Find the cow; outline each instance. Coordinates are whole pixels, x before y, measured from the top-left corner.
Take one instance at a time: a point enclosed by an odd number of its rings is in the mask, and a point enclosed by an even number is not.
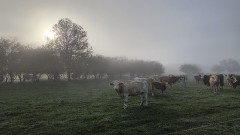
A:
[[[178,77],[174,76],[162,76],[159,78],[160,82],[161,82],[169,84],[172,89],[172,84],[176,83],[179,79]]]
[[[240,85],[240,76],[238,75],[230,74],[228,78],[227,79],[228,83],[231,87],[235,89],[237,86],[238,85]]]
[[[224,75],[222,74],[218,74],[220,75],[217,75],[219,79],[220,90],[221,89],[223,89],[224,83]]]
[[[162,91],[163,94],[163,91],[165,91],[167,87],[165,83],[163,82],[153,81],[152,84],[152,96],[154,96],[154,88],[159,89]]]
[[[202,74],[201,76],[200,74],[195,76],[194,75],[194,79],[195,79],[197,84],[199,84],[199,82],[203,80]]]
[[[209,88],[210,84],[209,80],[211,75],[204,75],[203,78],[203,83],[207,86],[208,86]]]
[[[217,92],[219,87],[220,81],[219,77],[217,76],[219,75],[211,75],[209,79],[209,81],[210,87],[213,91],[215,86],[215,91],[213,92]]]
[[[151,83],[152,83],[154,79],[150,78],[151,77],[146,78],[142,78],[136,77],[132,80],[136,81],[145,82],[147,82],[147,87],[150,88],[151,87]]]
[[[116,80],[114,82],[113,80],[110,84],[120,97],[124,100],[124,104],[123,108],[126,109],[127,107],[128,96],[135,96],[140,95],[141,97],[141,101],[140,106],[144,106],[143,105],[144,100],[145,101],[147,106],[148,104],[148,91],[147,82],[145,81],[146,82],[134,81],[130,81],[124,82],[126,83]]]

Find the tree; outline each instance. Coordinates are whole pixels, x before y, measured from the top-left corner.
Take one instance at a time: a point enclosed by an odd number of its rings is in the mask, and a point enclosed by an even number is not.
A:
[[[73,23],[70,19],[66,18],[65,18],[58,20],[58,23],[53,26],[53,31],[55,34],[55,38],[53,43],[52,46],[60,55],[62,59],[66,69],[67,73],[68,80],[70,80],[70,77],[72,70],[74,60],[75,60],[79,57],[88,57],[92,52],[92,48],[90,48],[88,43],[87,36],[87,32],[83,30],[83,28],[79,25],[75,23]]]
[[[24,49],[24,46],[18,42],[14,39],[9,39],[1,38],[0,41],[0,60],[1,58],[0,65],[1,74],[4,74],[6,78],[6,83],[8,80],[7,73],[9,76],[12,83],[17,75],[18,77],[21,73],[22,64],[21,59],[21,53]]]
[[[201,72],[201,70],[197,65],[189,64],[184,64],[180,66],[179,71],[180,71],[188,75],[190,75]]]
[[[240,71],[240,66],[238,62],[236,60],[229,58],[230,59],[220,61],[219,64],[213,66],[212,70],[218,73],[222,72],[226,70],[230,73],[236,72]]]
[[[216,72],[218,74],[224,71],[225,71],[225,67],[224,67],[220,65],[215,65],[212,67],[212,71]]]

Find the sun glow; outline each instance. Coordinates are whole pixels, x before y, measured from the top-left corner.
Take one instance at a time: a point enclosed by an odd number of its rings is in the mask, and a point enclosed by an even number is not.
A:
[[[44,32],[44,36],[50,39],[51,40],[55,38],[55,36],[54,32],[48,29],[49,30],[47,30]]]

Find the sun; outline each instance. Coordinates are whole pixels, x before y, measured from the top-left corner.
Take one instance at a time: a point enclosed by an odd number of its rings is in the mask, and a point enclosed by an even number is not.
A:
[[[48,29],[49,30],[47,30],[44,32],[44,36],[50,39],[51,40],[55,38],[55,36],[54,32]]]

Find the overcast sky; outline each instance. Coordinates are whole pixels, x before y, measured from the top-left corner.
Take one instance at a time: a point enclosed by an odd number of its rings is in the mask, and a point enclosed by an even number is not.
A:
[[[167,72],[174,70],[178,70],[179,65],[185,63],[190,63],[197,64],[203,68],[208,68],[217,63],[223,59],[233,58],[240,62],[240,0],[54,0],[0,0],[0,37],[15,37],[25,43],[35,46],[40,46],[45,43],[44,36],[44,32],[49,29],[61,19],[66,17],[71,19],[75,23],[81,25],[87,32],[90,45],[94,48],[94,53],[108,56],[124,56],[133,59],[155,60],[161,62],[166,68]]]

